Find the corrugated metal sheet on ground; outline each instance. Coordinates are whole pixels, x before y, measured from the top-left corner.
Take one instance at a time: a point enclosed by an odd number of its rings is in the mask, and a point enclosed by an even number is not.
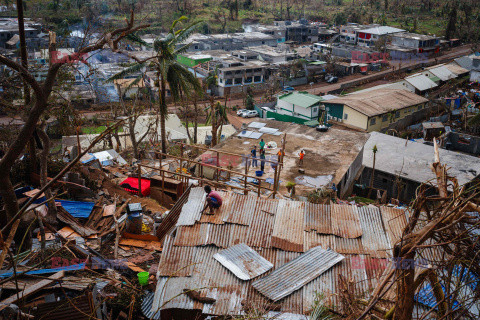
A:
[[[355,206],[346,205],[332,204],[331,207],[332,233],[340,237],[347,238],[356,238],[362,236],[362,230],[358,216]]]
[[[361,239],[363,247],[365,248],[368,254],[378,258],[388,258],[387,250],[391,248],[384,229],[380,208],[366,206],[364,207],[358,207],[357,210],[363,232]]]
[[[279,132],[279,129],[266,127],[262,127],[264,128],[259,129],[259,132],[269,134],[275,134],[278,130]]]
[[[234,194],[232,197],[232,202],[225,214],[224,222],[234,223],[244,225],[250,225],[252,221],[255,209],[257,202],[260,198],[255,195],[250,194],[246,196],[238,194]]]
[[[216,260],[242,280],[249,280],[259,276],[272,268],[273,264],[261,256],[254,250],[245,244],[241,243],[221,251],[213,256]]]
[[[173,246],[174,239],[171,236],[167,235],[164,242],[163,247],[163,251],[160,259],[159,266],[157,273],[157,278],[164,276],[174,276],[176,277],[191,276],[193,272],[197,248],[193,247]]]
[[[392,249],[397,241],[398,242],[401,238],[405,227],[407,223],[406,215],[405,214],[405,210],[382,206],[380,209],[384,227],[385,227],[387,236],[391,247]]]
[[[253,121],[254,122],[249,123],[248,127],[250,128],[254,128],[258,129],[262,128],[266,126],[266,123],[261,122],[257,122]]]
[[[56,203],[60,203],[64,209],[74,217],[77,218],[88,218],[94,207],[94,202],[71,201],[65,200],[60,200],[56,199],[55,201]]]
[[[200,220],[201,216],[201,210],[203,209],[205,202],[206,194],[203,188],[197,187],[198,188],[193,188],[190,192],[188,200],[184,205],[181,212],[177,222],[176,226],[194,225],[196,221]]]
[[[278,201],[269,199],[265,199],[259,198],[255,209],[254,216],[254,222],[249,227],[247,231],[246,240],[246,244],[250,246],[254,247],[271,248],[271,241],[275,220],[275,214],[277,210]]]
[[[271,300],[276,301],[299,289],[317,277],[337,263],[344,259],[345,257],[331,250],[324,249],[319,246],[308,251],[264,277],[253,282],[253,287]]]
[[[304,221],[305,203],[296,201],[279,200],[277,209],[275,222],[272,235],[272,246],[278,248],[288,251],[303,252],[304,234]]]
[[[96,314],[91,296],[92,295],[88,293],[80,296],[59,301],[44,303],[38,305],[35,310],[35,319],[51,319],[60,320],[64,319],[73,320],[86,320],[95,318]]]
[[[332,225],[330,209],[330,205],[316,204],[308,202],[305,205],[305,231],[310,231],[314,230],[318,233],[327,234],[332,234]]]

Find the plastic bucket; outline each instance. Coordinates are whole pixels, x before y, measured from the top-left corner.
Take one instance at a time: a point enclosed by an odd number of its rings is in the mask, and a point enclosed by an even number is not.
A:
[[[137,274],[140,285],[146,285],[148,284],[149,276],[149,272],[141,272]]]
[[[259,170],[261,171],[257,171],[255,172],[257,177],[261,177],[263,175],[263,171]]]

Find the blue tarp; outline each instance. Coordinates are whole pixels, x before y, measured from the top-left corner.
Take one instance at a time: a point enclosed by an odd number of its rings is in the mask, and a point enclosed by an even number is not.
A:
[[[44,269],[32,270],[25,273],[25,274],[29,275],[33,275],[48,274],[55,273],[62,270],[68,271],[75,270],[81,270],[85,268],[85,263],[79,263],[81,264],[76,264],[64,267],[61,267],[49,269]],[[13,275],[13,272],[5,272],[7,273],[0,274],[0,278],[5,278],[9,277]]]
[[[58,200],[56,199],[55,201],[61,204],[63,208],[73,216],[73,217],[78,218],[88,218],[94,206],[94,202],[69,201],[67,200]]]

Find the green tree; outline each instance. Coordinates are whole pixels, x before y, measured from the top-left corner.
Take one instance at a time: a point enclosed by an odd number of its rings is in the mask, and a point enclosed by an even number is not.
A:
[[[201,86],[197,78],[184,66],[177,61],[177,56],[187,51],[190,44],[183,43],[196,29],[198,23],[194,23],[182,28],[176,29],[176,25],[187,19],[184,15],[173,22],[167,35],[163,38],[156,38],[153,43],[154,55],[144,60],[138,60],[130,66],[109,79],[111,81],[123,78],[128,75],[135,74],[147,68],[154,70],[156,74],[160,97],[159,101],[158,110],[160,117],[161,140],[162,152],[166,154],[166,131],[165,124],[168,113],[168,108],[166,100],[167,92],[167,85],[174,101],[180,101],[183,96],[188,97],[194,92],[201,93]],[[142,73],[129,85],[131,86],[136,85],[142,78]]]
[[[221,136],[222,131],[224,123],[228,123],[227,113],[226,111],[226,107],[219,102],[214,101],[213,96],[210,99],[210,104],[207,108],[207,114],[206,123],[212,125],[212,138],[211,147],[214,147]]]

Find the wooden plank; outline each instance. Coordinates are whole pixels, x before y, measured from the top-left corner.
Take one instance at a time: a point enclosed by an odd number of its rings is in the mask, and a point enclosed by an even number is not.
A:
[[[34,285],[27,288],[21,292],[17,294],[15,294],[8,298],[0,302],[0,311],[4,309],[9,305],[14,303],[21,299],[22,299],[34,293],[51,284],[57,280],[63,278],[65,274],[65,270],[61,270],[48,278],[39,282]]]
[[[111,216],[114,215],[116,207],[115,203],[104,207],[103,213],[103,217]]]
[[[142,248],[149,250],[163,251],[162,250],[162,243],[158,241],[148,241],[140,240],[130,239],[122,238],[124,239],[120,239],[119,245],[126,246],[132,246]]]
[[[10,246],[12,242],[17,229],[21,219],[17,219],[13,224],[10,232],[8,237],[7,238],[6,242],[3,243],[2,251],[0,254],[0,268],[1,268],[8,252]],[[0,238],[1,242],[3,242],[2,236],[0,232]]]

